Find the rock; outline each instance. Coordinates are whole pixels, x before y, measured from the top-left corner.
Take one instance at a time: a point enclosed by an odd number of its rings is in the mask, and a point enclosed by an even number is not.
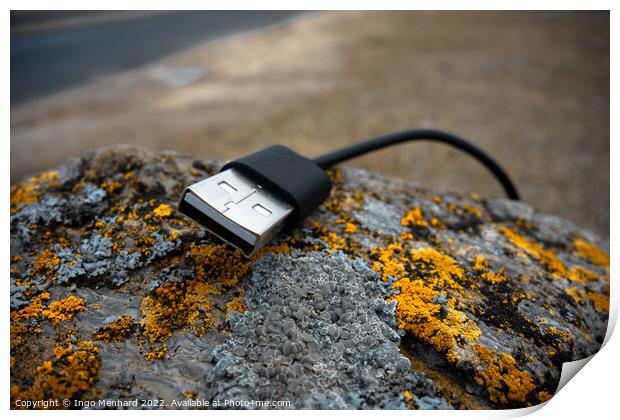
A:
[[[548,399],[555,392],[563,362],[583,358],[598,351],[606,331],[609,300],[609,249],[595,236],[558,217],[540,214],[523,202],[428,192],[405,182],[354,169],[331,170],[334,187],[331,197],[296,230],[280,235],[250,261],[175,212],[176,201],[184,187],[218,171],[221,162],[196,161],[175,152],[152,152],[136,147],[122,146],[96,150],[11,187],[11,399],[71,398],[75,400],[160,399],[169,405],[180,400],[232,401],[243,408],[246,401],[288,400],[291,408],[503,408],[535,405]]]

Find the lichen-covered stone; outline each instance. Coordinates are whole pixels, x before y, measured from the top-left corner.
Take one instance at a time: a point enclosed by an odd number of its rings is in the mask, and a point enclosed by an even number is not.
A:
[[[358,170],[344,169],[330,172],[335,185],[330,198],[297,229],[281,235],[250,260],[178,215],[174,205],[184,187],[218,171],[219,162],[197,161],[173,152],[150,152],[137,147],[99,149],[11,188],[11,399],[162,399],[169,404],[174,400],[288,400],[291,408],[506,408],[533,405],[547,400],[556,389],[562,363],[596,353],[605,335],[609,308],[609,245],[561,218],[538,213],[526,204],[503,199],[433,193],[401,181]]]

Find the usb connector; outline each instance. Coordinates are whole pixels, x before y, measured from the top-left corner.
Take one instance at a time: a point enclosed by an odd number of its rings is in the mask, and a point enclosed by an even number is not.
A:
[[[312,211],[328,196],[331,185],[323,170],[308,159],[302,157],[282,146],[274,146],[228,164],[217,174],[192,185],[186,188],[179,203],[179,211],[210,232],[237,248],[247,257],[251,256],[284,228],[292,225]]]
[[[228,169],[223,172],[192,185],[186,189],[179,206],[180,211],[194,221],[217,236],[241,250],[246,256],[250,256],[283,228],[287,217],[293,211],[293,207],[270,193],[257,184],[234,169]]]
[[[324,170],[339,163],[388,146],[405,142],[424,140],[438,141],[457,148],[469,154],[485,165],[503,186],[509,198],[519,200],[518,192],[505,171],[486,153],[469,142],[455,135],[433,129],[421,129],[398,132],[367,140],[324,155],[311,160],[301,156],[284,146],[276,145],[226,164],[220,173],[190,186],[184,190],[179,206],[179,211],[212,233],[241,250],[248,258],[282,230],[292,228],[312,213],[329,195],[332,183]]]

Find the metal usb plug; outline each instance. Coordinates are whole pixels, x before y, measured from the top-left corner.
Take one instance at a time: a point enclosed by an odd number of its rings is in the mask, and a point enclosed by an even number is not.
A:
[[[331,182],[324,170],[309,159],[299,155],[287,147],[279,145],[273,145],[254,153],[229,162],[223,166],[221,172],[186,188],[180,200],[179,211],[207,230],[239,249],[247,257],[252,255],[283,229],[291,229],[298,225],[313,212],[330,194]]]
[[[241,250],[246,257],[251,256],[283,228],[289,215],[293,212],[294,208],[290,205],[262,187],[256,182],[232,167],[186,188],[179,203],[179,211],[226,242]]]

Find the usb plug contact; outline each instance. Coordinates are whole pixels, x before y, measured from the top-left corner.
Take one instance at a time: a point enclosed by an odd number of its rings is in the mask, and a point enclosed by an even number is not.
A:
[[[266,191],[260,186],[234,169],[228,169],[222,172],[186,188],[179,205],[179,210],[195,222],[242,251],[244,255],[250,256],[283,228],[287,217],[293,211],[293,207]]]
[[[204,228],[240,250],[247,258],[253,254],[277,234],[284,229],[293,227],[312,212],[328,197],[331,187],[331,183],[324,170],[308,159],[283,146],[276,145],[226,164],[219,173],[185,188],[179,204],[179,211]]]

